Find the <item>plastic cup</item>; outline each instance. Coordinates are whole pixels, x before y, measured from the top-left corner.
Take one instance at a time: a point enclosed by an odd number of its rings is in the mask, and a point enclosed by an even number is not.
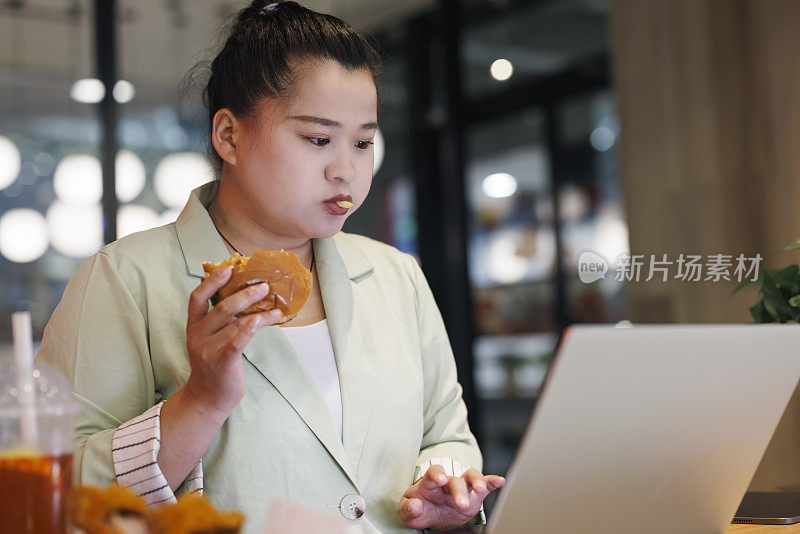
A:
[[[66,497],[72,483],[72,454],[75,436],[74,427],[79,406],[72,396],[68,383],[60,373],[43,364],[33,366],[32,379],[29,383],[34,391],[26,396],[19,391],[15,365],[1,364],[0,369],[0,519],[2,531],[23,534],[63,534],[67,532]],[[32,422],[35,426],[35,432],[31,432],[29,427]]]

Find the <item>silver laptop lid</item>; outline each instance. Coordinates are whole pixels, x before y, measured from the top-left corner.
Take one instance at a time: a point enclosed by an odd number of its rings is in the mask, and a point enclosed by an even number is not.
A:
[[[616,328],[608,326],[578,326],[568,329],[552,365],[544,389],[488,526],[489,534],[518,534],[524,532],[597,534],[722,532],[727,527],[752,477],[800,377],[800,328],[796,325],[669,325]]]

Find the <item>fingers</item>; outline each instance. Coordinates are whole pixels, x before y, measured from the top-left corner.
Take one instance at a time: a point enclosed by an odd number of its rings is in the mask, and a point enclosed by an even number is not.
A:
[[[451,477],[447,482],[445,489],[452,497],[455,507],[462,510],[467,510],[470,506],[470,502],[466,480],[460,477]]]
[[[462,524],[478,511],[485,498],[490,492],[503,486],[506,480],[502,477],[493,475],[484,476],[478,469],[469,469],[460,476],[448,476],[442,465],[433,465],[426,472],[423,477],[408,489],[400,500],[397,513],[402,522],[410,528],[421,528],[436,524],[438,529],[448,525]]]
[[[478,493],[487,493],[503,487],[505,483],[505,478],[497,475],[487,475],[485,476],[476,469],[472,468],[465,472],[462,476],[473,490],[474,490]]]
[[[281,316],[280,310],[270,310],[272,311],[253,314],[238,318],[234,318],[231,322],[209,338],[207,341],[208,347],[210,352],[215,354],[219,352],[224,356],[238,356],[244,349],[237,351],[240,343],[243,342],[245,347],[246,345],[258,329],[264,326],[273,325]],[[236,337],[241,335],[241,339]]]
[[[490,490],[495,490],[500,488],[504,486],[505,482],[505,478],[501,476],[493,475],[489,475],[485,477],[485,478],[488,483]]]
[[[214,367],[223,366],[239,359],[249,342],[260,327],[265,325],[264,320],[256,316],[247,316],[236,320],[208,340],[206,354],[207,364]]]
[[[269,287],[267,283],[259,283],[240,290],[224,299],[216,305],[206,316],[203,321],[203,329],[206,335],[211,335],[232,322],[236,314],[244,310],[248,307],[264,298],[269,292]]]
[[[441,465],[432,465],[426,472],[420,482],[425,489],[430,490],[443,486],[447,483],[447,478],[448,478],[444,469]]]
[[[220,269],[210,276],[202,281],[192,292],[190,296],[188,310],[188,324],[193,324],[202,320],[208,310],[208,300],[230,279],[231,271],[231,266]]]
[[[483,493],[488,491],[487,482],[484,476],[476,469],[472,468],[465,472],[462,476],[469,485],[474,491],[478,493]]]
[[[424,506],[422,500],[414,497],[410,498],[404,496],[402,497],[398,507],[398,516],[404,523],[412,521],[421,515],[424,509]]]
[[[238,358],[243,352],[247,344],[261,325],[262,327],[262,321],[256,317],[251,318],[247,318],[244,323],[236,331],[218,353],[224,361],[233,358]]]
[[[472,488],[478,493],[485,492],[489,492],[501,488],[505,483],[505,478],[497,475],[484,475],[476,469],[472,468],[465,472],[462,476]]]

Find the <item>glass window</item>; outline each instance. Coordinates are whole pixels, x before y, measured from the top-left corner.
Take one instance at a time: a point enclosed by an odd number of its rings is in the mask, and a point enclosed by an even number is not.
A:
[[[489,413],[482,419],[487,461],[498,462],[495,469],[505,470],[514,448],[490,438],[524,427],[524,420],[540,387],[557,338],[554,305],[556,248],[549,154],[546,144],[545,115],[540,109],[530,108],[521,113],[473,125],[467,136],[468,161],[466,166],[469,250],[469,271],[472,288],[476,337],[473,353],[476,391]],[[515,412],[522,422],[512,416]],[[493,413],[498,409],[503,415]]]
[[[72,1],[62,10],[54,10],[50,17],[18,12],[9,7],[2,14],[4,46],[0,46],[0,221],[0,361],[12,359],[10,314],[18,309],[31,310],[34,340],[40,340],[45,325],[61,296],[67,281],[83,258],[102,246],[102,219],[99,201],[102,190],[99,156],[100,128],[95,106],[86,102],[96,97],[96,84],[78,81],[93,76],[94,56],[92,50],[93,21],[90,1]]]
[[[573,323],[601,323],[616,322],[622,319],[622,284],[613,279],[617,256],[628,252],[628,236],[618,179],[617,156],[617,140],[619,129],[612,97],[607,90],[565,100],[559,105],[557,115],[560,152],[562,160],[562,175],[559,181],[559,208],[561,220],[564,265],[567,281],[568,316]],[[581,254],[586,251],[598,254],[609,262],[609,271],[603,279],[591,284],[583,284],[578,278],[578,262]]]
[[[475,316],[478,335],[505,335],[552,330],[553,278],[556,254],[549,157],[544,141],[544,120],[541,111],[533,109],[520,114],[474,126],[467,137],[469,158],[466,171],[469,236],[469,270],[475,301]]]
[[[123,5],[119,31],[118,73],[120,78],[129,82],[134,90],[122,102],[119,113],[119,150],[116,181],[119,202],[118,237],[172,222],[177,218],[192,189],[214,178],[213,168],[207,156],[208,140],[207,112],[202,102],[202,93],[208,73],[201,62],[212,57],[221,18],[233,13],[233,7],[222,4],[213,9],[211,5],[199,3],[190,11],[183,2],[171,2],[163,5]],[[158,56],[160,61],[152,62],[153,56]]]

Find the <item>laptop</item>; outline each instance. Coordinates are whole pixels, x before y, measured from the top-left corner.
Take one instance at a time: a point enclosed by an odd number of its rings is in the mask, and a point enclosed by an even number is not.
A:
[[[800,325],[665,325],[618,328],[611,326],[573,326],[566,331],[546,379],[541,396],[484,533],[488,534],[551,533],[568,534],[626,534],[722,533],[728,528],[800,377]]]

